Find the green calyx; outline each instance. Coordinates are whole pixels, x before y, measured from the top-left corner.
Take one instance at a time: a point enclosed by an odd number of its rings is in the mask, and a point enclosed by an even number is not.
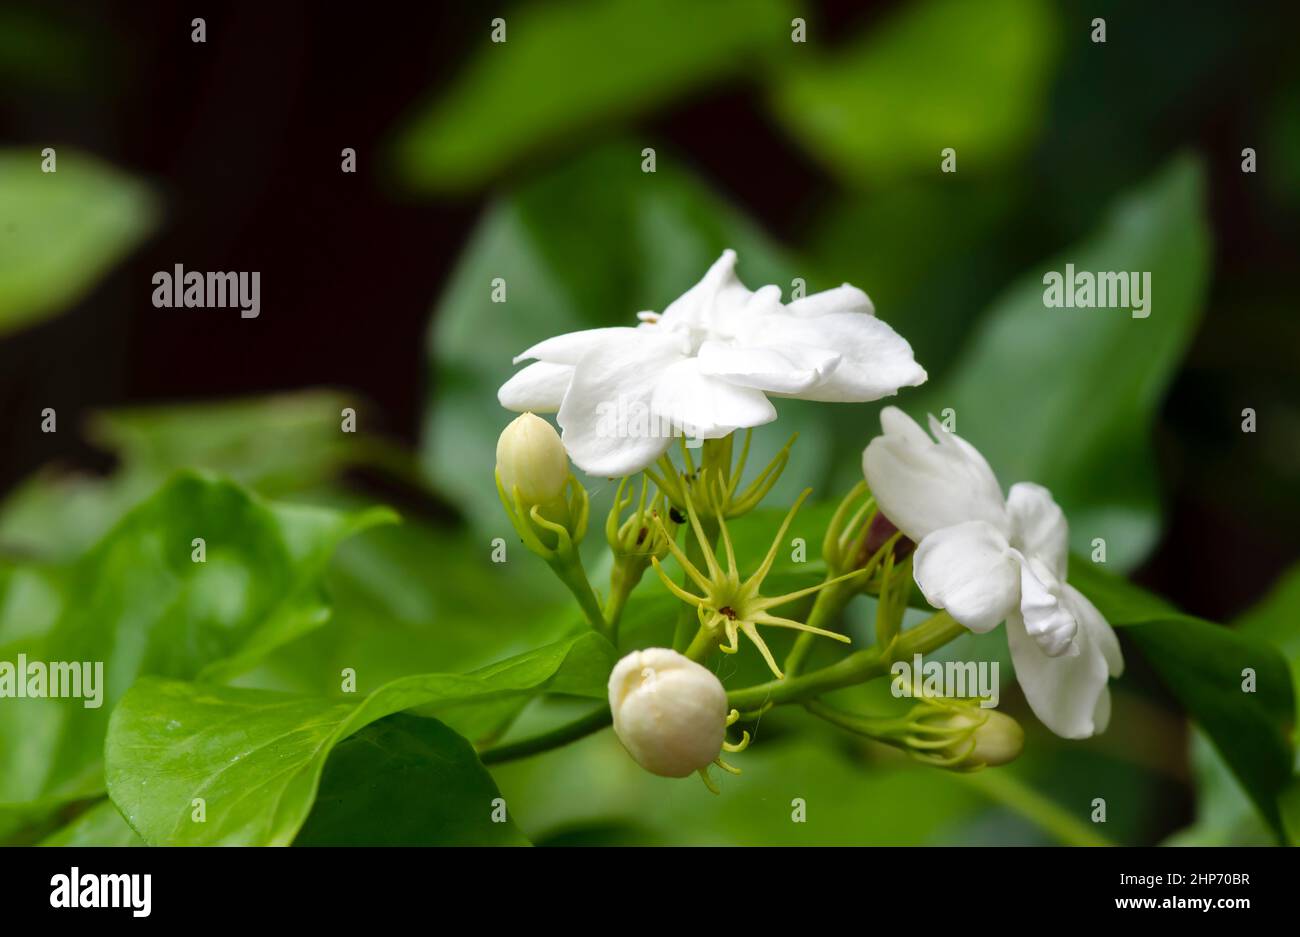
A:
[[[734,457],[734,435],[704,441],[698,466],[684,440],[681,447],[685,468],[680,472],[667,455],[661,456],[657,463],[658,471],[649,467],[644,471],[677,510],[685,511],[689,500],[702,518],[711,523],[739,517],[754,509],[770,491],[784,470],[798,434],[793,435],[762,471],[742,488],[741,484],[749,454],[752,432],[747,428],[738,458]]]
[[[784,676],[759,632],[759,626],[790,628],[848,643],[847,636],[773,614],[775,608],[860,574],[856,571],[805,589],[774,597],[762,595],[761,587],[771,568],[790,523],[811,490],[805,490],[785,517],[764,559],[756,571],[747,578],[741,578],[725,520],[720,517],[718,523],[726,560],[725,568],[718,560],[695,507],[693,496],[688,492],[685,496],[685,506],[704,564],[703,570],[671,540],[667,541],[670,550],[700,592],[696,594],[673,582],[656,558],[653,562],[665,586],[682,601],[696,608],[700,629],[686,656],[702,658],[715,646],[726,654],[739,651],[739,637],[742,633],[753,642],[774,674],[780,679]]]

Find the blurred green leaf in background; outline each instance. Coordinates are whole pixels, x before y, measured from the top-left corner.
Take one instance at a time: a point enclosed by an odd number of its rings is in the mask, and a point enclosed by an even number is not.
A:
[[[42,172],[42,153],[37,147],[0,149],[0,325],[0,336],[33,324],[66,308],[88,291],[104,272],[128,254],[153,230],[159,213],[158,202],[150,190],[143,184],[96,159],[71,148],[56,147],[57,171]]]
[[[790,46],[789,32],[796,5],[786,0],[657,0],[582,0],[570,3],[535,3],[508,17],[506,42],[484,42],[450,88],[402,130],[397,146],[398,171],[415,187],[434,191],[478,186],[523,158],[591,133],[601,126],[641,113],[707,82],[749,72]],[[592,197],[582,186],[570,194],[575,201]]]
[[[1059,42],[1056,7],[1044,0],[925,0],[899,8],[887,22],[823,56],[812,47],[779,72],[771,91],[773,108],[794,136],[850,187],[889,184],[904,176],[938,172],[946,148],[955,150],[958,170],[981,173],[1018,154],[1032,139],[1045,110],[1049,78]]]
[[[1091,556],[1095,537],[1105,541],[1106,562],[1119,570],[1131,569],[1151,551],[1160,531],[1161,505],[1150,439],[1154,417],[1202,314],[1207,286],[1210,243],[1205,215],[1203,175],[1196,159],[1180,157],[1137,190],[1120,198],[1102,228],[1082,243],[1040,263],[1008,289],[987,314],[952,372],[935,380],[921,395],[929,411],[956,410],[956,431],[984,452],[1004,486],[1030,480],[1049,487],[1070,519],[1071,545],[1076,551]],[[1152,296],[1149,318],[1133,318],[1127,309],[1046,308],[1042,276],[1049,271],[1064,272],[1068,262],[1078,271],[1149,272]],[[919,412],[923,409],[909,401],[903,407]]]

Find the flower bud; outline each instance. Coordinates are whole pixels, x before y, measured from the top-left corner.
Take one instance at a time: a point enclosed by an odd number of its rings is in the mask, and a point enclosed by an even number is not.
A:
[[[609,702],[616,734],[634,760],[651,773],[667,777],[685,777],[712,764],[722,753],[728,712],[726,693],[719,679],[706,668],[675,651],[664,648],[650,648],[628,654],[617,663],[609,679]]]
[[[549,422],[531,413],[524,413],[509,424],[501,433],[496,449],[498,475],[505,492],[512,497],[516,490],[525,506],[552,503],[562,498],[570,472],[567,455],[559,436]]]
[[[935,724],[962,734],[943,752],[948,756],[962,759],[957,768],[974,768],[1003,765],[1015,759],[1022,752],[1024,737],[1023,729],[1013,718],[995,710],[958,711]],[[973,734],[965,734],[969,729],[973,729]]]

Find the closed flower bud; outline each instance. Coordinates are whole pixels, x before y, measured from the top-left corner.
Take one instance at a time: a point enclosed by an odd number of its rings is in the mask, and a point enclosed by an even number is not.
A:
[[[513,421],[502,431],[497,444],[497,471],[502,487],[512,497],[515,490],[526,507],[539,504],[546,505],[561,499],[570,473],[567,455],[559,436],[549,422],[531,413],[524,413]]]
[[[609,679],[609,701],[615,733],[636,762],[653,774],[668,777],[685,777],[716,762],[723,748],[728,712],[726,693],[719,679],[706,668],[675,651],[664,648],[650,648],[628,654],[617,663]]]
[[[962,734],[943,753],[961,760],[952,767],[973,768],[1003,765],[1015,759],[1022,751],[1024,739],[1023,729],[1013,718],[995,710],[974,710],[967,712],[957,712],[936,724]],[[964,732],[973,728],[973,735]]]

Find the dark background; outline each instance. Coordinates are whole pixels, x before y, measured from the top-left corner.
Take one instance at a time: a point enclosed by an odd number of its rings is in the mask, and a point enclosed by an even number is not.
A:
[[[397,189],[383,170],[381,152],[395,125],[450,78],[483,39],[487,20],[512,8],[485,10],[478,4],[170,3],[6,3],[0,27],[14,24],[35,30],[49,42],[22,74],[0,72],[0,138],[8,143],[81,147],[156,185],[167,209],[161,230],[69,312],[0,342],[1,489],[50,461],[103,470],[109,461],[73,432],[41,435],[36,413],[51,405],[73,426],[92,410],[121,404],[217,398],[321,385],[349,388],[375,403],[385,433],[414,444],[427,391],[424,346],[430,309],[489,193],[419,200]],[[1136,578],[1193,612],[1223,621],[1250,604],[1300,552],[1300,392],[1296,379],[1300,347],[1293,273],[1300,243],[1294,202],[1239,171],[1241,146],[1259,146],[1262,160],[1300,156],[1265,146],[1276,136],[1277,106],[1297,84],[1297,4],[1125,4],[1128,40],[1112,38],[1106,60],[1067,57],[1052,97],[1048,126],[1022,182],[1042,215],[1015,232],[1004,252],[1028,264],[1089,228],[1100,193],[1139,178],[1168,154],[1189,146],[1207,153],[1215,256],[1209,303],[1196,340],[1164,406],[1157,437],[1171,510],[1165,541]],[[779,241],[798,242],[808,218],[834,191],[824,173],[775,128],[750,89],[726,86],[695,95],[644,120],[716,186],[760,220]],[[262,316],[252,321],[213,312],[152,308],[150,276],[177,263],[193,270],[262,270]],[[810,3],[822,42],[874,23],[898,3]],[[1236,430],[1245,405],[1273,424],[1270,445]],[[1122,6],[1064,4],[1082,22]],[[349,145],[358,152],[358,173],[339,173],[339,151]],[[188,41],[193,16],[207,18],[207,44]],[[1084,162],[1097,170],[1075,185],[1069,169]],[[735,158],[759,145],[764,160]]]

